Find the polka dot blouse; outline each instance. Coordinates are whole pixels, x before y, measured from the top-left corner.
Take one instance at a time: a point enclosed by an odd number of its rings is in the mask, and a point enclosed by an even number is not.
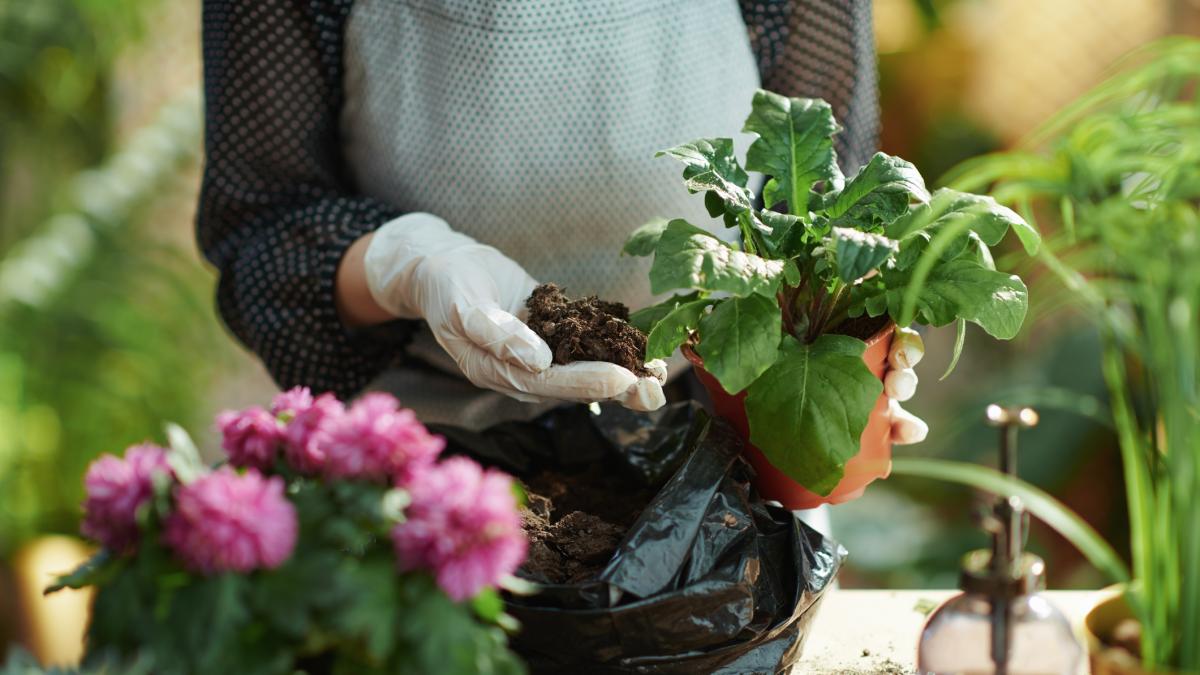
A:
[[[351,397],[386,368],[404,365],[405,347],[417,325],[402,321],[355,332],[341,326],[334,304],[333,279],[342,254],[353,241],[406,211],[397,201],[373,196],[356,178],[341,125],[347,108],[347,29],[355,3],[351,0],[205,0],[203,25],[206,134],[206,161],[197,219],[198,243],[218,272],[217,308],[228,327],[239,340],[259,355],[281,388],[302,385]],[[839,138],[839,156],[847,171],[856,168],[873,153],[879,133],[870,0],[741,0],[740,7],[762,86],[787,95],[817,97],[830,101],[845,130]],[[444,0],[457,8],[470,7],[470,0]],[[494,6],[538,0],[491,0]]]

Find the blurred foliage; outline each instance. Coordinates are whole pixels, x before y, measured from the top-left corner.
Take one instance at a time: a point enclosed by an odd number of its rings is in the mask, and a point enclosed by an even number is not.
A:
[[[161,0],[38,0],[34,2],[0,2],[0,119],[5,120],[0,132],[0,224],[0,252],[30,229],[61,199],[55,188],[63,176],[100,161],[112,147],[110,103],[108,99],[114,62],[123,47],[140,35],[146,8]]]
[[[122,51],[135,47],[148,11],[160,0],[39,0],[0,3],[0,221],[0,488],[6,507],[0,510],[0,558],[36,532],[76,532],[84,467],[97,455],[159,434],[163,419],[193,424],[206,412],[214,360],[226,348],[210,303],[211,278],[195,261],[189,236],[191,204],[178,208],[181,177],[196,166],[200,136],[199,98],[191,82],[182,83],[187,89],[154,123],[125,140],[115,138],[113,67]],[[174,222],[158,222],[164,212]],[[163,207],[174,197],[176,208]]]
[[[1130,521],[1132,566],[1137,583],[1130,600],[1142,624],[1142,656],[1151,670],[1200,671],[1200,644],[1189,637],[1200,635],[1200,447],[1200,202],[1200,40],[1175,37],[1134,52],[1120,73],[1065,109],[1017,150],[969,161],[949,177],[965,190],[992,187],[996,197],[1038,220],[1050,239],[1041,260],[1053,273],[1049,296],[1082,308],[1101,330],[1102,346],[1098,361],[1108,389],[1113,423],[1119,437]]]

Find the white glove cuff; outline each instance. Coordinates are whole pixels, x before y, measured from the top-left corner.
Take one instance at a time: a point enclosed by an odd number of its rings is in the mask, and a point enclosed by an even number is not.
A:
[[[383,309],[399,318],[412,319],[422,318],[422,312],[412,295],[412,277],[419,263],[427,257],[444,253],[460,247],[475,245],[476,241],[469,236],[453,231],[443,219],[429,213],[415,212],[397,218],[386,223],[376,230],[364,256],[364,266],[368,288],[375,302]]]

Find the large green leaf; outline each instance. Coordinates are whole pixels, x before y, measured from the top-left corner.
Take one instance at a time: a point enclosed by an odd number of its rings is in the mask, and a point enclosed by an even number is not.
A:
[[[627,240],[622,250],[623,254],[639,257],[649,256],[653,253],[660,239],[668,224],[666,219],[655,219],[646,223],[633,232]]]
[[[747,148],[746,169],[769,175],[772,179],[763,191],[767,207],[786,200],[790,212],[795,215],[806,215],[810,187],[820,181],[833,181],[841,178],[833,145],[833,137],[838,128],[828,103],[817,99],[789,98],[760,89],[753,97],[751,112],[742,131],[756,133],[759,137]]]
[[[787,335],[779,349],[778,361],[749,386],[746,401],[751,440],[777,468],[812,491],[824,495],[832,491],[842,477],[844,464],[860,450],[860,438],[883,385],[861,360],[866,344],[848,336],[825,334],[810,344],[803,344]]]
[[[699,294],[694,292],[689,294],[675,295],[660,303],[632,312],[628,322],[643,332],[648,334],[656,324],[681,304],[699,299]]]
[[[688,190],[692,192],[710,192],[717,195],[728,211],[735,214],[747,211],[752,207],[753,195],[746,187],[748,175],[738,162],[734,150],[732,138],[710,138],[697,140],[658,152],[656,156],[666,155],[679,160],[685,164],[683,175]],[[713,205],[709,204],[710,215],[721,216],[720,212],[714,213]]]
[[[769,231],[764,233],[763,239],[768,248],[768,252],[775,258],[790,258],[802,252],[805,248],[806,238],[817,236],[810,225],[799,217],[788,214],[779,213],[768,209],[758,212],[759,219]]]
[[[833,247],[838,275],[843,282],[849,284],[864,276],[869,272],[876,269],[898,250],[898,243],[882,235],[873,234],[850,228],[834,227],[826,244]]]
[[[885,234],[894,239],[902,240],[922,233],[935,238],[945,230],[950,230],[947,234],[956,238],[956,243],[947,249],[951,258],[966,247],[968,232],[975,232],[986,245],[993,246],[999,243],[1010,228],[1016,233],[1027,252],[1031,255],[1037,252],[1041,239],[1037,231],[1014,211],[997,203],[992,197],[961,192],[948,189],[940,189],[934,193],[929,202],[916,207],[886,227]]]
[[[989,269],[968,258],[960,258],[947,262],[937,261],[923,280],[919,277],[920,266],[911,270],[884,270],[883,276],[887,289],[885,296],[874,304],[868,302],[868,310],[877,315],[884,303],[891,318],[903,326],[912,320],[934,326],[944,326],[960,318],[977,324],[994,337],[1007,340],[1015,336],[1022,324],[1028,308],[1028,290],[1019,277]],[[913,303],[914,316],[906,316],[905,302]]]
[[[876,153],[872,158],[836,195],[823,197],[829,205],[824,212],[836,222],[856,226],[863,230],[865,225],[890,223],[907,211],[911,202],[926,203],[931,197],[917,168],[907,161],[881,153]]]
[[[672,355],[696,328],[706,308],[716,301],[709,299],[702,299],[678,305],[654,325],[648,336],[646,352],[646,360],[664,359]],[[763,296],[750,296],[758,299]]]
[[[704,368],[717,379],[725,390],[731,393],[738,393],[744,389],[776,361],[781,333],[781,311],[775,299],[758,295],[727,299],[718,303],[711,313],[700,319],[698,329],[700,340],[696,350],[704,360]]]
[[[683,220],[677,219],[670,222],[657,244],[654,261],[649,274],[653,293],[663,293],[676,289],[688,289],[715,292],[719,291],[742,297],[756,293],[768,296],[774,296],[783,272],[784,262],[779,260],[768,260],[755,255],[736,250],[710,233]]]

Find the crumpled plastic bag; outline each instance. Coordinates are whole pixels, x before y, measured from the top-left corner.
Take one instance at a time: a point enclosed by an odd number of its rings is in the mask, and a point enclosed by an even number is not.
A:
[[[740,458],[741,440],[729,425],[691,403],[680,403],[647,414],[606,406],[598,416],[581,407],[558,408],[532,421],[504,423],[479,432],[437,426],[449,442],[449,452],[468,455],[521,477],[546,469],[569,471],[597,462],[627,477],[632,485],[660,486],[598,578],[577,584],[541,585],[537,595],[507,598],[507,608],[524,626],[511,643],[535,673],[785,673],[797,662],[822,599],[845,557],[844,548],[797,520],[791,512],[760,500],[748,484],[752,469]]]

